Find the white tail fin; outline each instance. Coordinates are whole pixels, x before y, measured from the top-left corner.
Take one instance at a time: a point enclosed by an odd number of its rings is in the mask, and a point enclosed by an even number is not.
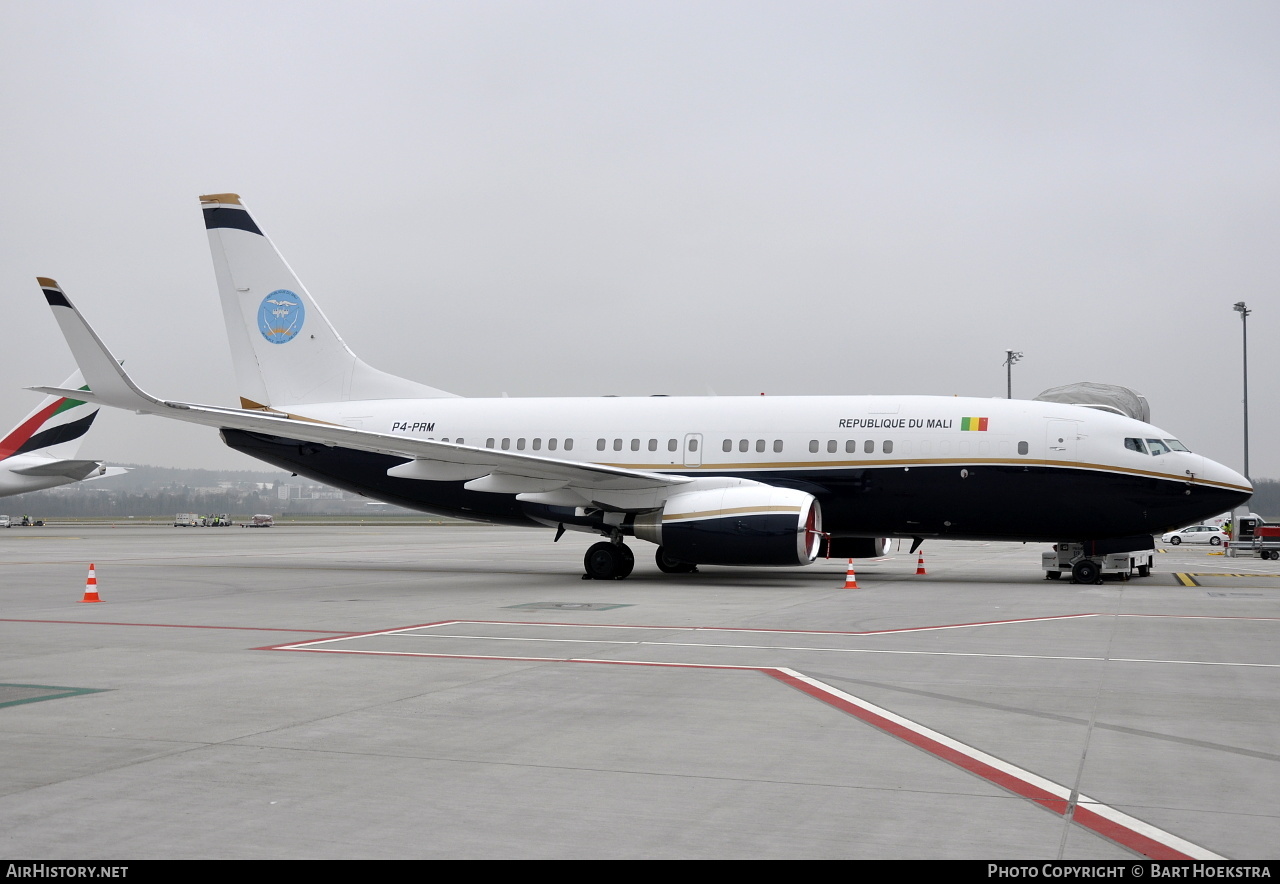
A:
[[[453,394],[379,371],[362,362],[346,345],[276,248],[260,229],[235,193],[200,196],[242,404],[246,408],[281,408],[301,404],[371,399],[449,397]]]
[[[99,409],[98,405],[66,397],[49,395],[15,427],[0,440],[0,461],[17,454],[37,453],[60,459],[73,458],[78,451],[83,437],[93,422]],[[88,390],[78,370],[60,386],[64,388]]]

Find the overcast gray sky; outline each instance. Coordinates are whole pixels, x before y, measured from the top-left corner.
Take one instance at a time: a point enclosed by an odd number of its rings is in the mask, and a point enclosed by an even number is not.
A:
[[[575,2],[0,2],[0,162],[9,206],[1,217],[0,422],[6,430],[39,399],[21,387],[61,381],[73,365],[33,277],[56,277],[146,389],[168,398],[231,403],[236,397],[197,194],[238,191],[355,351],[377,367],[468,396],[644,394],[1005,394],[1004,349],[1024,351],[1013,380],[1015,397],[1081,379],[1128,385],[1150,398],[1154,422],[1210,457],[1241,467],[1241,321],[1230,305],[1243,298],[1256,312],[1250,319],[1251,472],[1280,478],[1280,347],[1280,6],[1273,2]],[[212,430],[116,412],[102,414],[81,453],[127,463],[242,468],[263,466],[223,447]]]

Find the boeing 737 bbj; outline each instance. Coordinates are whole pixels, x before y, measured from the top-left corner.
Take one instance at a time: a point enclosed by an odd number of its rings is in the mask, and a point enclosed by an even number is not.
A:
[[[658,568],[668,572],[690,571],[697,565],[804,565],[825,551],[839,557],[874,555],[884,537],[1027,541],[1128,540],[1169,530],[1232,508],[1253,492],[1245,477],[1187,449],[1169,432],[1117,413],[1041,401],[914,396],[467,399],[373,369],[351,352],[236,194],[201,196],[242,408],[229,408],[157,399],[138,388],[54,281],[40,279],[44,294],[92,390],[89,401],[216,427],[230,447],[320,482],[417,510],[492,522],[574,530],[605,536],[584,557],[587,577],[624,578],[635,564],[627,537],[655,543]]]

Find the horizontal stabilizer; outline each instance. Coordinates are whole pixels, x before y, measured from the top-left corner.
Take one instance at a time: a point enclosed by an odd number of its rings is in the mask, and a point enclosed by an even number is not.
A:
[[[20,475],[40,477],[63,477],[77,481],[89,478],[103,468],[101,462],[90,460],[51,460],[46,463],[40,463],[27,466],[13,467],[12,472]]]

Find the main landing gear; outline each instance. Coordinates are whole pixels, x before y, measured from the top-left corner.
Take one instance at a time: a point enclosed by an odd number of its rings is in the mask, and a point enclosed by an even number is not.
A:
[[[663,573],[678,574],[695,572],[697,569],[697,564],[685,562],[673,558],[667,555],[663,547],[658,547],[655,558],[657,566]]]
[[[602,541],[590,546],[584,557],[584,566],[585,572],[582,579],[606,580],[623,579],[631,573],[634,567],[634,555],[630,549],[620,541]]]
[[[633,552],[621,540],[596,542],[587,551],[584,557],[584,580],[620,580],[630,575],[634,567],[635,561]],[[697,571],[697,565],[672,558],[665,554],[663,548],[659,547],[655,557],[658,568],[664,573],[675,574],[691,573]]]

